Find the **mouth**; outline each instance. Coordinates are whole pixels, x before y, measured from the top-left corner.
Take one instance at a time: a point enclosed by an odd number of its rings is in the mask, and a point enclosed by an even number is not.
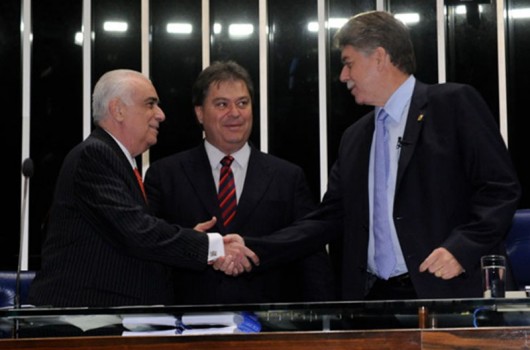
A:
[[[228,124],[230,125],[225,125],[225,127],[231,130],[236,129],[238,129],[243,125],[239,124]]]

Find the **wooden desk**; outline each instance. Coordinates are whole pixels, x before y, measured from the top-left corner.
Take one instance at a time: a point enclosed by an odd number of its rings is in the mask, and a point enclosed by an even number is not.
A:
[[[390,349],[408,350],[425,349],[429,350],[450,349],[525,349],[529,348],[530,327],[493,327],[489,328],[429,329],[420,329],[313,332],[282,332],[251,334],[219,335],[203,335],[163,337],[156,336],[140,337],[119,337],[115,336],[101,337],[42,338],[30,339],[0,339],[0,349],[40,349],[44,350],[61,349],[123,350],[127,349],[134,350],[218,350],[222,349],[243,350],[267,350],[271,349],[292,350],[332,350],[371,349],[375,350]]]

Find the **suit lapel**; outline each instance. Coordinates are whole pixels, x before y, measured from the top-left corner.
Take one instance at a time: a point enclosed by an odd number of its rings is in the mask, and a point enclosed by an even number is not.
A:
[[[398,169],[396,183],[396,189],[399,188],[402,178],[416,148],[418,139],[422,129],[425,119],[429,117],[425,113],[427,105],[427,85],[417,81],[412,97],[403,138],[400,157],[399,156]]]
[[[235,218],[227,228],[223,229],[221,224],[217,224],[221,232],[231,232],[236,228],[242,227],[251,215],[266,192],[271,183],[272,177],[271,171],[264,160],[261,153],[251,146],[251,152],[243,191],[238,202],[237,211]],[[213,179],[212,172],[204,145],[201,145],[190,152],[184,162],[184,172],[188,178],[199,198],[210,215],[215,216],[219,219],[221,215],[219,208],[215,183],[219,179]]]
[[[113,137],[109,135],[106,131],[99,127],[96,127],[92,132],[90,136],[100,140],[110,146],[120,160],[123,166],[123,168],[127,173],[130,180],[134,185],[137,189],[138,198],[140,198],[143,205],[148,206],[144,198],[142,191],[135,174],[128,159],[118,144]]]
[[[209,214],[218,218],[220,218],[220,213],[215,184],[216,179],[213,179],[211,167],[203,144],[190,152],[184,162],[184,167],[183,171],[186,175],[190,183]]]
[[[270,185],[272,178],[271,170],[266,164],[261,153],[251,146],[251,152],[247,172],[245,178],[244,188],[239,200],[237,209],[237,213],[232,223],[228,228],[241,228],[251,215],[252,211],[256,209],[259,203]]]
[[[129,161],[118,144],[113,137],[109,135],[106,131],[99,127],[96,127],[92,132],[90,136],[100,140],[110,146],[122,163],[124,167],[131,167]],[[136,182],[136,179],[134,174],[131,170],[132,177]]]

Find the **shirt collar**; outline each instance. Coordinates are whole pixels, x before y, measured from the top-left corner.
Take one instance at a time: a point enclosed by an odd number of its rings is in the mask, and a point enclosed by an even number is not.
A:
[[[384,108],[387,113],[395,122],[399,123],[403,115],[402,111],[403,112],[410,101],[412,96],[416,80],[414,76],[410,75],[405,81],[391,96],[383,108]],[[375,112],[377,116],[381,108],[381,107],[376,107]]]
[[[212,169],[214,169],[220,166],[220,160],[226,155],[206,140],[205,141],[205,147],[208,158]],[[230,154],[234,159],[234,163],[238,164],[241,168],[246,168],[248,164],[250,155],[250,147],[247,142],[243,147],[234,153]]]

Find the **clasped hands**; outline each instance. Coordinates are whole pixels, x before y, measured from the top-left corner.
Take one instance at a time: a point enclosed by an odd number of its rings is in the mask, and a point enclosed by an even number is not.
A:
[[[223,257],[220,257],[211,263],[212,267],[223,272],[227,275],[236,276],[244,272],[250,272],[252,269],[252,264],[259,265],[259,257],[245,245],[244,239],[239,235],[234,233],[223,236],[224,249],[225,253]],[[209,229],[214,226],[217,220],[214,216],[211,220],[197,224],[194,229],[201,232],[205,232]]]

